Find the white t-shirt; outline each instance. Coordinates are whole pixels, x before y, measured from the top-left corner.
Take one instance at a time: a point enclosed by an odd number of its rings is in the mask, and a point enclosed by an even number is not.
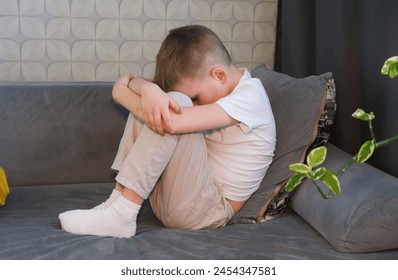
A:
[[[260,80],[256,78],[252,78],[249,72],[244,68],[244,74],[236,87],[230,94],[223,98],[219,99],[216,103],[220,106],[233,118],[239,122],[235,125],[205,132],[209,161],[214,173],[215,179],[222,187],[226,198],[236,201],[243,201],[248,199],[258,188],[272,160],[274,153],[276,141],[276,131],[274,118],[267,94]]]

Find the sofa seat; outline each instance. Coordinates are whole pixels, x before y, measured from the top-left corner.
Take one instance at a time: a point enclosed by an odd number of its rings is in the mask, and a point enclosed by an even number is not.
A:
[[[318,234],[313,228],[290,209],[286,210],[281,216],[265,223],[255,224],[243,224],[229,225],[223,228],[206,230],[179,230],[165,228],[154,215],[149,205],[145,203],[138,219],[138,228],[136,237],[125,239],[70,234],[61,230],[57,214],[70,209],[94,207],[97,202],[106,199],[114,183],[89,183],[87,184],[75,184],[36,186],[25,186],[13,188],[5,206],[0,209],[0,259],[119,259],[273,259],[398,259],[398,251],[387,251],[379,253],[355,254],[345,254],[336,252],[323,237]]]

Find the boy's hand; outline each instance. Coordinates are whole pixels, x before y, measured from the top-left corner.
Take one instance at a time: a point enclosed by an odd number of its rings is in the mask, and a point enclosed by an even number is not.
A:
[[[158,134],[162,135],[173,132],[173,126],[171,118],[170,109],[171,109],[177,113],[181,113],[181,109],[179,105],[168,95],[155,84],[151,83],[147,83],[142,89],[141,96],[141,104],[143,113],[144,121],[148,127]]]
[[[125,96],[125,91],[122,89],[127,88],[128,88],[128,85],[131,79],[133,79],[133,77],[131,74],[127,74],[121,77],[117,80],[115,82],[112,89],[112,97],[114,101],[114,102],[118,104],[123,103],[123,101],[126,97]],[[126,107],[125,103],[124,106]]]
[[[134,78],[133,77],[131,73],[127,74],[121,77],[117,80],[116,81],[114,85],[115,86],[120,85],[124,85],[122,86],[128,87],[130,80]]]

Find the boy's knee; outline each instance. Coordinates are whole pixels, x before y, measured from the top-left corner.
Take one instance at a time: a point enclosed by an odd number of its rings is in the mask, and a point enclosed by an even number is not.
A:
[[[176,101],[179,106],[185,106],[185,107],[189,106],[193,106],[193,103],[191,99],[186,95],[180,92],[174,91],[170,92],[167,94],[175,101]]]

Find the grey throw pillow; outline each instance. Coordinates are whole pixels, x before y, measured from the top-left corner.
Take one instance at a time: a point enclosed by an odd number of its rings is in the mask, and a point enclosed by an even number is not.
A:
[[[325,238],[337,251],[347,253],[361,253],[388,250],[398,248],[398,179],[379,170],[365,163],[354,163],[340,179],[342,191],[339,196],[335,196],[328,200],[324,200],[309,180],[305,181],[298,189],[289,206]],[[324,166],[336,172],[340,170],[352,156],[332,145],[328,145],[328,154]]]
[[[261,80],[268,95],[276,122],[277,134],[277,144],[273,161],[259,188],[246,203],[242,209],[231,219],[230,224],[237,223],[256,223],[271,219],[283,212],[294,193],[286,193],[283,188],[292,174],[288,167],[292,163],[303,162],[309,148],[327,142],[331,125],[334,118],[335,96],[333,76],[330,72],[319,76],[312,76],[301,79],[294,78],[272,70],[263,65],[259,65],[252,72],[252,76]]]

